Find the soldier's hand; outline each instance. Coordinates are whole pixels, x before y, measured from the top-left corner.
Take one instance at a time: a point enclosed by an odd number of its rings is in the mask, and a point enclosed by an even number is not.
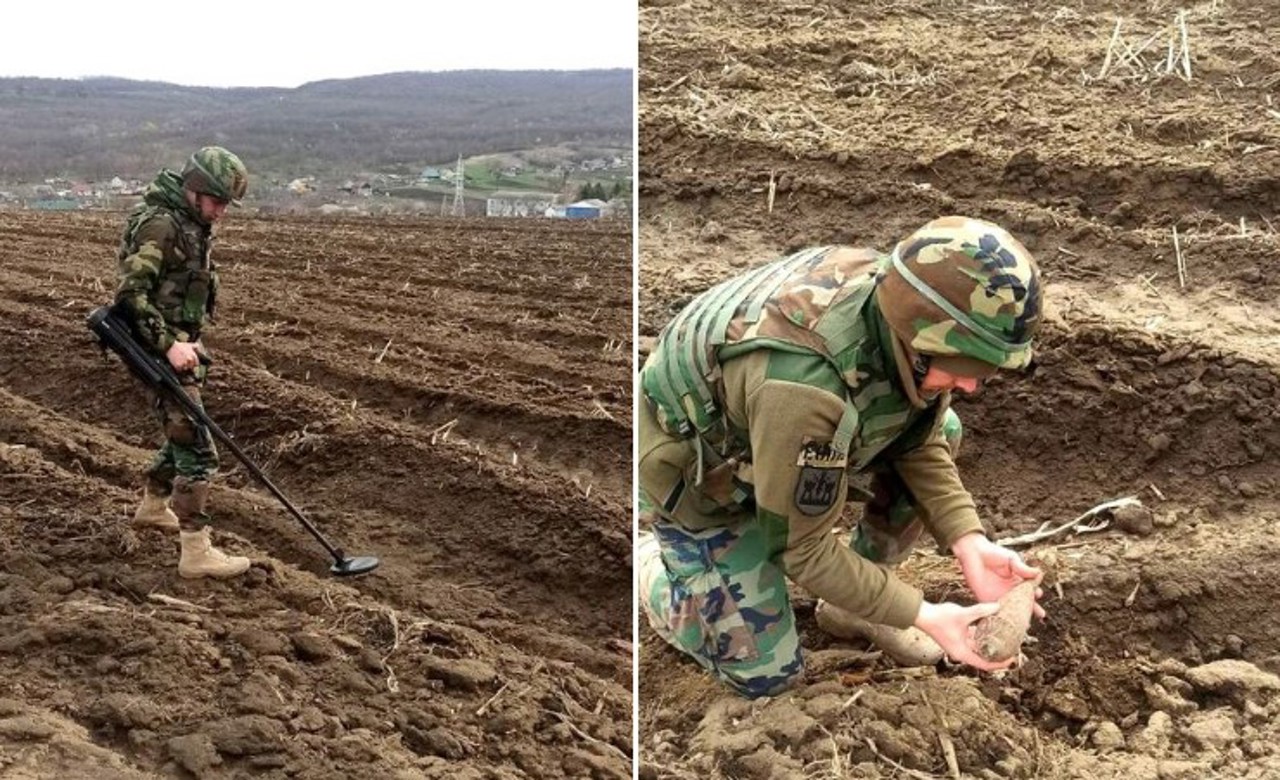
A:
[[[166,357],[173,368],[181,373],[193,370],[198,364],[198,354],[196,345],[188,342],[174,342],[167,352]]]
[[[952,544],[951,549],[956,556],[966,581],[976,598],[982,602],[995,602],[1011,589],[1026,579],[1037,579],[1043,575],[1040,570],[1025,563],[1017,552],[998,545],[988,539],[984,534],[975,532],[963,536]],[[1037,602],[1033,607],[1034,614],[1042,620],[1045,616],[1044,610]],[[1036,597],[1040,597],[1041,591],[1037,590]]]
[[[1017,661],[1017,657],[998,662],[987,661],[978,654],[973,644],[973,623],[998,611],[999,605],[995,603],[982,603],[967,607],[951,603],[933,603],[925,601],[921,605],[914,625],[934,639],[952,661],[966,664],[985,671],[992,671],[1009,668]]]

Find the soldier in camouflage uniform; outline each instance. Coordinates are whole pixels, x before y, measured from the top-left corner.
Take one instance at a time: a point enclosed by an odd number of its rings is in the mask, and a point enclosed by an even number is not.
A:
[[[641,606],[657,633],[746,696],[772,695],[797,681],[804,668],[787,591],[787,577],[819,597],[827,625],[861,624],[865,634],[902,662],[939,660],[943,650],[954,660],[987,670],[1009,665],[984,662],[969,643],[971,624],[996,610],[995,600],[1023,579],[1039,575],[1016,554],[988,540],[952,458],[960,437],[959,419],[949,407],[952,389],[971,392],[998,368],[1026,368],[1041,309],[1040,285],[1033,258],[1017,240],[995,224],[963,217],[944,217],[931,222],[897,245],[890,256],[844,246],[809,249],[724,282],[698,297],[667,325],[641,372],[642,398],[638,412],[641,523],[636,559]],[[955,555],[978,604],[930,603],[894,574],[890,566],[904,558],[924,528]],[[832,531],[849,495],[867,502],[851,544],[840,544]],[[912,656],[922,641],[939,649],[931,659]]]
[[[199,149],[188,159],[181,173],[163,169],[144,193],[143,200],[129,216],[118,253],[119,275],[115,309],[125,315],[141,344],[172,365],[189,397],[199,405],[210,359],[199,337],[206,322],[212,318],[218,290],[218,274],[210,256],[213,224],[221,218],[230,204],[238,203],[247,189],[247,171],[239,158],[224,148],[212,146]],[[134,517],[134,525],[178,531],[181,545],[179,572],[182,577],[234,577],[246,571],[251,563],[246,557],[229,556],[212,546],[206,509],[211,479],[218,466],[218,456],[208,428],[190,419],[178,405],[156,393],[153,402],[166,439],[147,471],[143,500]]]

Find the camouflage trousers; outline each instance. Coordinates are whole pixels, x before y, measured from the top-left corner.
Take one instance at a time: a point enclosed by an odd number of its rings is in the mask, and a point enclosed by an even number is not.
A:
[[[753,698],[774,695],[796,683],[803,673],[804,665],[784,573],[773,561],[779,553],[752,512],[745,511],[713,528],[694,531],[665,516],[642,484],[639,493],[640,524],[652,529],[639,535],[635,558],[641,607],[654,631],[742,695]],[[889,564],[906,558],[924,527],[909,491],[891,466],[873,467],[871,494],[850,546],[859,554],[872,561]],[[943,433],[954,455],[958,449],[963,430],[959,419],[950,409],[943,421]]]
[[[152,404],[164,433],[165,441],[156,453],[146,473],[149,489],[154,495],[168,496],[174,489],[175,479],[181,478],[184,482],[208,482],[219,467],[219,458],[211,435],[206,426],[194,423],[177,403],[161,395],[152,393]],[[200,384],[184,384],[183,387],[189,397],[203,410]]]

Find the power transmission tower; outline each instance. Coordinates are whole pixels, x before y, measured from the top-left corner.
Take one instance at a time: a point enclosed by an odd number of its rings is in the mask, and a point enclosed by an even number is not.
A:
[[[455,178],[455,191],[452,212],[452,216],[465,216],[464,187],[464,178],[465,178],[463,161],[460,154],[457,163]]]

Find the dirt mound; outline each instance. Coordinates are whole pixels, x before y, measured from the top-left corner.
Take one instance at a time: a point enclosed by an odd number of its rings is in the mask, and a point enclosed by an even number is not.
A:
[[[999,676],[950,667],[900,671],[859,646],[838,643],[815,628],[810,594],[794,592],[807,657],[807,686],[768,702],[746,703],[728,694],[645,629],[641,652],[641,775],[649,777],[944,777],[1175,778],[1280,776],[1275,717],[1280,711],[1280,618],[1272,602],[1279,505],[1280,310],[1276,308],[1280,151],[1271,100],[1280,68],[1265,32],[1277,5],[1148,5],[1119,19],[1111,5],[907,3],[777,5],[643,2],[641,29],[641,349],[690,298],[724,276],[809,244],[844,243],[884,248],[940,213],[972,214],[1004,224],[1036,254],[1047,283],[1046,323],[1034,376],[1001,376],[955,406],[967,428],[960,470],[994,536],[1006,539],[1071,520],[1106,500],[1136,495],[1142,508],[1101,518],[1094,534],[1064,533],[1021,549],[1050,568],[1046,622],[1034,624],[1024,666]],[[934,599],[970,600],[952,560],[923,549],[903,570]]]
[[[234,218],[220,230],[216,249],[225,284],[217,325],[206,338],[215,358],[208,412],[335,543],[352,554],[377,554],[383,566],[367,577],[337,581],[326,573],[331,558],[226,451],[211,502],[218,543],[255,561],[248,576],[225,583],[179,579],[176,539],[129,528],[143,469],[158,438],[139,385],[93,347],[83,317],[111,296],[120,215],[7,212],[0,221],[0,567],[0,776],[389,777],[630,777],[631,742],[630,581],[630,233],[627,225],[495,220],[330,220]]]

